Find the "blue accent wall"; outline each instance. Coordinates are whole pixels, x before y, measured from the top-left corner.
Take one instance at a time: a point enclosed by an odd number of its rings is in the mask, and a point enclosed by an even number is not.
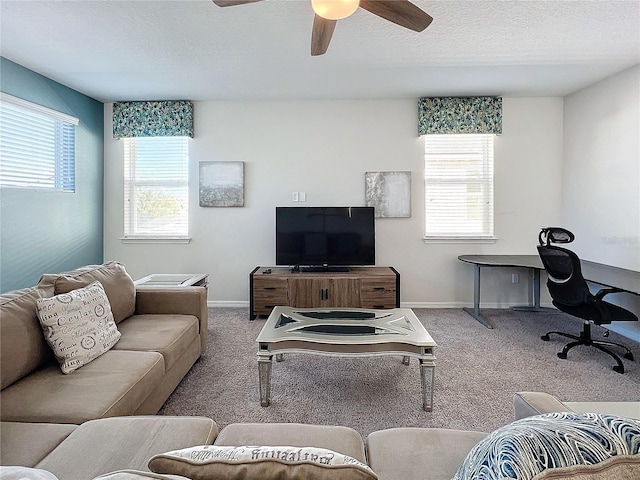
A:
[[[42,273],[55,273],[75,268],[81,265],[103,263],[103,219],[104,107],[102,103],[21,66],[0,56],[0,91],[79,118],[79,124],[76,128],[76,193],[53,192],[34,189],[0,188],[0,292],[36,285]]]

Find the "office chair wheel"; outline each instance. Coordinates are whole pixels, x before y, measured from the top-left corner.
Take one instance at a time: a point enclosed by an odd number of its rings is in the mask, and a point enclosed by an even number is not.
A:
[[[547,334],[540,336],[540,338],[544,341],[549,341],[550,339],[549,335]]]
[[[558,352],[557,354],[558,358],[563,359],[567,359],[567,353],[562,352]]]
[[[624,367],[619,365],[617,365],[613,367],[613,369],[614,371],[620,374],[624,374]]]
[[[634,357],[632,353],[631,352],[627,352],[624,354],[624,358],[633,361],[634,359]]]

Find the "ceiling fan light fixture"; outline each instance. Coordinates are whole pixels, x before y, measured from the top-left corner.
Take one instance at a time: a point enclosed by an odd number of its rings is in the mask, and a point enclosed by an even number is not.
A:
[[[343,19],[353,14],[357,9],[359,5],[359,0],[311,0],[312,8],[317,15],[328,20],[338,20]]]

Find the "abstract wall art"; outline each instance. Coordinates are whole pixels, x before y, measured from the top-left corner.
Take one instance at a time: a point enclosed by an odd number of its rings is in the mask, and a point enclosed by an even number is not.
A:
[[[390,171],[388,172],[366,172],[365,176],[366,186],[366,205],[375,207],[375,218],[407,217],[411,216],[411,171]]]
[[[244,207],[244,162],[238,161],[225,162],[223,161],[208,161],[199,163],[199,205],[203,207]]]

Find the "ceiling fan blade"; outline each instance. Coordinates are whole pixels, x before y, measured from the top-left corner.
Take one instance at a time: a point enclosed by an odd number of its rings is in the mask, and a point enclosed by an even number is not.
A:
[[[213,3],[220,7],[225,7],[245,4],[254,3],[263,0],[213,0]]]
[[[335,28],[337,21],[335,20],[329,20],[321,17],[316,14],[314,19],[311,43],[311,55],[316,56],[324,54],[327,50]]]
[[[407,0],[360,0],[360,7],[378,16],[401,26],[415,31],[420,32],[427,28],[433,20],[431,16]]]

